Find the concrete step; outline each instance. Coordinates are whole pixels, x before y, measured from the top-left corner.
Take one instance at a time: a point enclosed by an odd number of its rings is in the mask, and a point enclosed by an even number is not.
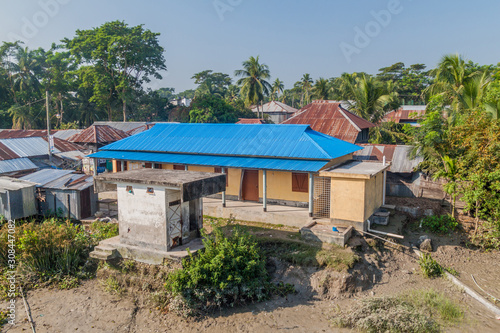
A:
[[[118,253],[116,249],[110,246],[106,245],[99,245],[94,248],[94,250],[88,255],[92,258],[98,259],[101,260],[110,260],[115,258],[118,257]]]

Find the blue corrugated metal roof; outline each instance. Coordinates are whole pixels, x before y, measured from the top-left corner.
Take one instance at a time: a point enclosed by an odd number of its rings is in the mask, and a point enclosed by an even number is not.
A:
[[[183,164],[189,165],[218,166],[236,168],[263,169],[287,171],[317,172],[329,162],[322,160],[308,160],[292,159],[270,158],[262,158],[231,156],[218,156],[210,155],[188,154],[159,153],[145,152],[115,151],[100,151],[88,156],[97,158],[152,162],[160,163]]]
[[[238,124],[193,124],[159,123],[149,130],[105,146],[100,150],[157,152],[195,154],[267,157],[274,157],[329,160],[349,154],[362,148],[344,141],[314,131],[307,125],[266,125],[249,126]]]

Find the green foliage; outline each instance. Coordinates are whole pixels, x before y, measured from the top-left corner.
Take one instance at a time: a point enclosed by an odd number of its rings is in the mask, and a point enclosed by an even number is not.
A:
[[[325,267],[340,271],[346,270],[353,267],[360,258],[351,251],[335,246],[329,249],[323,249],[317,246],[297,241],[262,237],[258,237],[257,240],[266,255],[275,257],[294,265],[305,266]]]
[[[430,254],[424,253],[423,253],[418,262],[422,271],[423,275],[428,278],[440,277],[444,272],[443,268],[436,260],[432,258]]]
[[[176,271],[168,276],[166,287],[173,296],[173,302],[170,306],[178,309],[186,307],[194,312],[207,311],[225,306],[232,306],[253,301],[261,301],[266,299],[270,296],[271,290],[268,273],[265,268],[265,260],[254,238],[237,226],[227,238],[219,227],[215,227],[212,234],[208,235],[203,231],[205,249],[200,251],[196,256],[190,255],[189,260],[183,260],[184,269]],[[184,307],[175,306],[179,302],[184,303]]]
[[[220,98],[213,95],[204,95],[194,100],[191,105],[191,110],[189,113],[191,123],[234,123],[238,121],[238,118],[255,118],[255,114],[251,111],[242,105],[232,104]]]
[[[122,287],[119,282],[115,276],[110,276],[105,280],[100,282],[108,293],[116,294],[117,295],[121,295],[124,291]]]
[[[419,290],[393,297],[373,298],[365,299],[355,305],[353,309],[337,311],[334,318],[334,322],[337,326],[357,329],[367,332],[440,332],[445,325],[453,324],[463,317],[463,312],[458,305],[448,299],[442,294],[438,293],[433,290]]]
[[[82,226],[72,224],[68,221],[63,223],[55,217],[41,222],[33,221],[28,221],[21,223],[16,222],[15,234],[16,244],[16,258],[18,274],[22,277],[19,281],[33,286],[38,282],[50,282],[58,281],[60,288],[70,288],[76,285],[79,279],[89,278],[93,274],[91,264],[88,260],[88,254],[96,243],[97,239],[86,232]],[[8,229],[5,224],[0,230],[0,267],[7,267],[8,253]],[[5,276],[0,284],[4,284]]]
[[[250,58],[242,63],[243,69],[234,71],[234,75],[240,78],[237,83],[241,88],[241,94],[246,106],[255,105],[263,101],[265,95],[269,95],[272,90],[271,85],[266,80],[271,77],[269,67],[265,64],[261,64],[259,61],[259,56],[255,57],[251,56]]]
[[[113,223],[109,223],[98,221],[94,221],[90,226],[90,234],[95,245],[99,242],[99,241],[113,237],[118,236],[118,224]]]
[[[449,215],[434,215],[432,216],[427,216],[422,219],[421,224],[424,229],[437,233],[444,234],[448,233],[455,230],[459,227],[459,223],[456,219]]]

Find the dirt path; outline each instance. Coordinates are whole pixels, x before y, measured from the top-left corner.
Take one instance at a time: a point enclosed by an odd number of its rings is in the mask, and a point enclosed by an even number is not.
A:
[[[173,331],[182,333],[189,332],[301,332],[349,332],[331,326],[332,309],[347,307],[366,297],[392,295],[413,289],[425,289],[432,288],[444,293],[459,303],[466,313],[465,319],[456,326],[447,328],[446,332],[500,332],[500,321],[493,318],[490,313],[443,278],[431,280],[423,278],[418,271],[418,265],[410,253],[398,251],[382,251],[374,255],[362,256],[362,263],[371,278],[375,280],[375,284],[362,292],[335,296],[327,300],[321,300],[311,286],[311,282],[317,274],[321,274],[322,270],[284,267],[278,278],[295,284],[300,293],[283,298],[275,298],[269,301],[236,309],[223,310],[199,320],[184,320],[173,314],[160,314],[157,309],[146,306],[136,306],[133,299],[126,294],[122,296],[114,296],[104,291],[99,280],[86,281],[80,287],[70,290],[43,289],[29,292],[28,297],[38,332],[103,332],[160,332]],[[7,325],[2,332],[30,332],[29,324],[25,320],[24,310],[18,308],[18,323],[13,327]],[[479,261],[479,265],[484,265],[484,261]]]

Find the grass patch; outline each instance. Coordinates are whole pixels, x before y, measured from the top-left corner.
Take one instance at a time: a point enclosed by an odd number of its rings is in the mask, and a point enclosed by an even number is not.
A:
[[[338,310],[333,319],[334,323],[340,327],[356,329],[368,332],[440,332],[443,326],[447,326],[459,320],[463,317],[463,312],[460,307],[443,295],[433,290],[418,290],[392,297],[372,298],[363,300],[356,304],[354,308],[346,310]]]
[[[304,266],[327,267],[339,271],[346,270],[353,267],[359,259],[351,250],[332,245],[327,248],[322,248],[318,246],[308,244],[298,241],[283,239],[277,239],[266,237],[257,237],[257,241],[266,255],[271,256],[295,265]]]
[[[101,281],[102,284],[106,292],[113,293],[111,294],[121,295],[124,291],[121,285],[115,276],[110,276],[105,280]]]
[[[426,230],[436,233],[442,234],[446,234],[452,231],[457,230],[459,226],[459,222],[454,218],[450,215],[434,215],[432,216],[428,216],[424,217],[421,221],[421,226]]]

